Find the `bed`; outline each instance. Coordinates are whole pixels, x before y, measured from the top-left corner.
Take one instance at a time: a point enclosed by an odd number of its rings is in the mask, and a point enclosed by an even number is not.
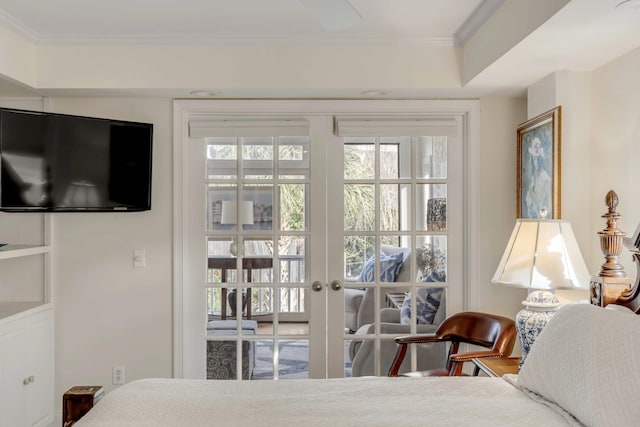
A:
[[[77,427],[178,426],[281,426],[364,426],[368,427],[406,425],[449,426],[626,426],[640,424],[640,406],[636,403],[640,392],[640,315],[640,249],[633,254],[639,270],[635,284],[624,292],[606,296],[615,303],[604,308],[589,304],[567,304],[559,310],[538,337],[518,375],[507,375],[501,378],[473,377],[441,377],[407,378],[369,377],[321,380],[251,381],[219,381],[172,379],[147,379],[134,381],[111,392],[73,426]]]
[[[432,426],[580,426],[624,426],[640,419],[640,407],[636,401],[640,388],[640,318],[631,311],[605,309],[587,304],[570,304],[560,309],[538,338],[519,374],[497,378],[480,377],[394,378],[380,377],[316,380],[260,381],[222,381],[163,379],[146,379],[131,382],[110,393],[73,426],[79,427],[160,426],[357,426],[427,425]]]

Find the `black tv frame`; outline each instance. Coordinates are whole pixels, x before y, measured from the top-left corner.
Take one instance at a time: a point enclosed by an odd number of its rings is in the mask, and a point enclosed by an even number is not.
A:
[[[148,183],[146,203],[135,206],[109,206],[87,207],[55,205],[49,204],[41,206],[3,206],[2,187],[0,180],[0,212],[112,212],[137,212],[151,210],[152,180],[153,148],[153,124],[150,123],[122,120],[96,117],[28,110],[0,107],[0,161],[5,157],[2,148],[2,140],[3,112],[10,112],[24,114],[30,114],[48,117],[60,117],[64,119],[73,119],[103,122],[112,126],[116,126],[120,125],[129,126],[142,127],[147,129],[149,139],[148,152],[148,169],[143,175]],[[113,149],[110,145],[109,151]],[[0,165],[0,172],[2,169],[2,165]]]

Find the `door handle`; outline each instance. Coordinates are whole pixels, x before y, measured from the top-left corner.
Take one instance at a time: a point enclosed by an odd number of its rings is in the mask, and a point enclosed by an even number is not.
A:
[[[331,287],[334,291],[338,291],[338,290],[342,289],[342,283],[341,281],[336,279],[331,282]]]
[[[312,284],[312,289],[317,292],[319,292],[323,290],[324,289],[324,285],[322,282],[318,281],[314,281]]]

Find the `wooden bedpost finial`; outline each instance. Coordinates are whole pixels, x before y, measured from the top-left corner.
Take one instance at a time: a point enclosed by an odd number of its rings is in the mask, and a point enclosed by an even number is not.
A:
[[[619,201],[617,194],[612,190],[610,190],[607,194],[605,199],[606,205],[607,205],[609,209],[609,213],[616,213],[615,211]]]
[[[622,216],[616,212],[619,201],[617,194],[612,189],[606,194],[605,202],[608,208],[608,212],[601,216],[607,219],[607,225],[605,229],[597,233],[600,237],[601,249],[605,257],[606,261],[601,267],[599,276],[606,277],[626,277],[623,266],[618,262],[623,246],[623,237],[627,234],[617,229],[617,220]]]

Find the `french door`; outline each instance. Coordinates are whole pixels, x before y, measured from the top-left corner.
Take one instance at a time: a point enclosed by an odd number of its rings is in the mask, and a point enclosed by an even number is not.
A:
[[[463,152],[469,108],[465,105],[452,113],[438,112],[438,103],[400,102],[177,101],[175,106],[176,226],[176,376],[216,379],[264,379],[315,378],[386,374],[388,350],[396,331],[421,331],[423,305],[443,304],[438,316],[462,310],[464,285]],[[387,330],[385,313],[394,310],[405,316]]]

